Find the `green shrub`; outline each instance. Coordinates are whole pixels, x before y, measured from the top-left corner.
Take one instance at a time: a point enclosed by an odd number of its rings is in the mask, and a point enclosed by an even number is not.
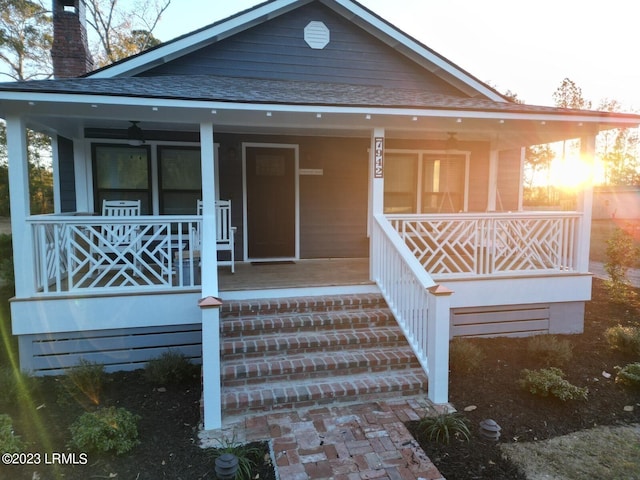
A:
[[[192,379],[196,371],[196,367],[181,353],[176,351],[168,350],[158,357],[148,361],[144,373],[147,380],[155,385],[179,384]]]
[[[257,443],[245,444],[241,444],[237,442],[234,435],[232,439],[224,438],[217,440],[218,446],[211,451],[211,455],[214,463],[218,457],[226,453],[230,453],[234,455],[238,458],[238,468],[236,476],[236,480],[251,480],[253,471],[258,462],[261,460],[262,450]]]
[[[458,413],[447,413],[433,416],[426,416],[421,419],[418,425],[418,432],[428,440],[440,443],[449,444],[452,437],[458,438],[468,442],[470,439],[471,435],[466,418]]]
[[[480,347],[475,343],[468,339],[460,338],[455,338],[450,343],[450,367],[452,371],[460,373],[470,373],[480,368],[485,357],[484,353]]]
[[[107,376],[105,372],[103,364],[96,363],[81,359],[77,365],[66,370],[64,376],[60,377],[59,381],[63,391],[67,395],[74,401],[81,404],[88,402],[92,405],[99,405],[101,401],[101,397],[103,389],[107,381]]]
[[[14,434],[12,419],[8,414],[0,414],[0,453],[18,453],[24,451],[25,444],[20,439],[20,437]]]
[[[529,391],[532,394],[546,397],[551,395],[563,401],[569,400],[582,399],[586,401],[589,389],[577,387],[564,379],[564,373],[560,369],[553,367],[532,371],[527,369],[522,371],[522,377],[519,382],[522,388]]]
[[[20,371],[8,366],[2,366],[0,369],[0,405],[6,405],[18,403],[30,397],[36,386],[36,379]]]
[[[138,437],[137,423],[140,417],[123,408],[111,407],[107,408],[100,408],[93,412],[87,412],[80,416],[70,427],[72,438],[70,446],[82,450],[104,453],[113,452],[119,455],[128,452],[139,444]]]
[[[605,332],[605,338],[610,346],[614,349],[618,350],[628,355],[640,355],[640,327],[623,326],[619,325],[607,329]]]
[[[628,387],[636,388],[640,388],[640,362],[636,362],[627,365],[618,371],[615,382]]]
[[[565,339],[561,339],[552,335],[540,335],[529,338],[527,342],[527,349],[530,355],[543,362],[545,366],[563,365],[567,363],[571,360],[573,352],[571,343]]]

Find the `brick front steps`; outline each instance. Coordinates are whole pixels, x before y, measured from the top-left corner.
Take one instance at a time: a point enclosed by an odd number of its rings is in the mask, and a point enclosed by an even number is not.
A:
[[[240,302],[224,304],[221,311],[222,351],[222,373],[223,413],[233,415],[309,407],[337,402],[358,402],[426,393],[427,380],[412,352],[381,296],[369,295],[328,296]]]

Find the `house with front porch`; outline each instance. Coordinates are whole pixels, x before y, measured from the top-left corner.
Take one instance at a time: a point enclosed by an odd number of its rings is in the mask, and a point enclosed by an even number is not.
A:
[[[82,0],[53,0],[55,80],[0,83],[0,112],[7,126],[16,292],[11,304],[13,334],[19,336],[21,368],[39,374],[58,374],[83,358],[104,363],[108,369],[134,369],[171,347],[203,364],[204,428],[219,428],[224,414],[252,403],[279,405],[425,390],[432,402],[447,403],[448,343],[452,336],[519,335],[580,332],[591,287],[588,259],[593,189],[585,184],[574,211],[534,212],[522,210],[524,147],[578,137],[586,164],[593,158],[597,133],[604,129],[638,126],[640,116],[517,104],[353,0],[272,0],[108,66],[90,72]],[[25,134],[29,128],[52,136],[56,211],[50,215],[30,215]],[[368,356],[382,358],[393,374],[376,378],[378,369],[350,352],[354,360],[331,363],[326,378],[352,368],[367,377],[337,386],[319,381],[319,368],[309,367],[302,353],[319,350],[317,364],[328,365],[374,331],[374,343],[387,349]],[[253,388],[265,371],[284,364],[277,387],[285,401]],[[392,387],[401,367],[414,362],[424,385]],[[134,202],[127,214],[107,215],[107,202]],[[412,357],[398,357],[400,348],[388,342],[398,329]],[[310,318],[313,331],[278,344]],[[259,360],[257,350],[272,345],[278,355]],[[346,331],[317,333],[328,323],[340,323]],[[342,307],[368,307],[364,317]],[[227,367],[220,354],[237,362]]]

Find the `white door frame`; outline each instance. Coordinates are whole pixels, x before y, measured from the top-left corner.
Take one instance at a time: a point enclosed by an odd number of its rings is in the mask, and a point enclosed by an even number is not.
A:
[[[299,260],[300,256],[300,218],[299,185],[299,144],[271,143],[248,142],[242,142],[242,171],[243,193],[243,256],[246,261],[282,261]],[[294,152],[294,178],[295,200],[295,211],[294,215],[295,229],[295,252],[294,257],[280,258],[269,258],[265,259],[257,258],[249,258],[248,251],[248,226],[247,191],[246,158],[247,148],[259,148],[292,149]]]

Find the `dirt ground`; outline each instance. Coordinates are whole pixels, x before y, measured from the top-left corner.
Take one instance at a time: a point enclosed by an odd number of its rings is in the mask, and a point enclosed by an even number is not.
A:
[[[640,391],[625,388],[615,382],[616,367],[640,360],[610,349],[604,337],[604,331],[612,325],[640,325],[640,309],[610,304],[602,280],[594,279],[593,300],[587,304],[585,319],[585,332],[580,335],[563,336],[573,347],[573,359],[561,367],[569,381],[575,385],[589,388],[588,399],[563,402],[557,399],[534,396],[520,388],[518,384],[522,369],[538,369],[546,366],[526,352],[527,339],[471,339],[484,351],[485,357],[479,369],[471,373],[452,373],[450,379],[450,401],[467,419],[472,431],[471,442],[455,440],[449,445],[442,445],[431,442],[421,442],[421,446],[447,480],[485,479],[490,480],[526,480],[525,469],[504,455],[503,450],[525,452],[533,445],[543,450],[553,451],[554,443],[545,446],[545,441],[562,437],[569,451],[574,448],[579,451],[579,444],[572,445],[576,432],[590,432],[589,445],[580,461],[594,461],[609,473],[602,475],[565,477],[553,476],[546,478],[599,478],[640,479],[640,454],[629,455],[613,446],[618,429],[606,430],[607,434],[600,435],[594,427],[634,426],[640,423]],[[496,442],[484,440],[479,434],[479,423],[485,419],[494,419],[502,429],[500,441]],[[629,476],[614,476],[611,470],[612,464],[629,463],[633,474]],[[559,461],[558,466],[569,468],[568,462]],[[603,452],[602,456],[596,459],[593,452]],[[523,464],[524,460],[520,456],[513,458]],[[466,407],[476,407],[469,411],[464,411]],[[530,458],[535,460],[537,454],[531,454]]]

